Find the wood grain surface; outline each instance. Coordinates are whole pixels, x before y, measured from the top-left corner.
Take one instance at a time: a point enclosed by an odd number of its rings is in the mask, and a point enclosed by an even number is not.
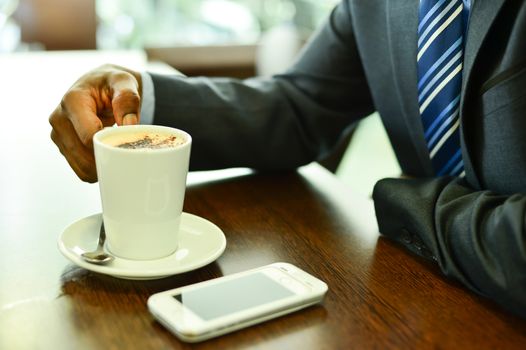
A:
[[[211,220],[224,230],[228,243],[226,251],[216,262],[195,271],[155,281],[126,281],[86,271],[67,262],[53,249],[48,251],[49,259],[34,263],[24,264],[25,257],[21,254],[15,267],[11,265],[13,279],[2,279],[2,289],[9,289],[15,300],[2,306],[0,318],[0,349],[56,348],[61,349],[181,349],[194,347],[208,349],[259,348],[281,349],[446,348],[500,348],[504,349],[521,348],[526,342],[526,323],[441,276],[436,267],[409,254],[399,247],[378,236],[375,225],[371,221],[371,202],[367,199],[347,198],[348,192],[327,172],[315,166],[297,172],[276,174],[253,174],[189,186],[184,210]],[[152,293],[252,268],[277,261],[291,262],[326,281],[330,289],[323,304],[225,336],[192,346],[179,341],[155,321],[147,311],[146,300]],[[42,243],[36,231],[21,239]],[[4,244],[0,249],[3,255],[10,253]],[[55,273],[58,264],[60,275]]]
[[[133,53],[79,53],[0,55],[0,95],[2,99],[2,125],[0,132],[0,349],[7,349],[274,349],[523,349],[526,343],[526,322],[441,275],[437,267],[412,255],[378,234],[372,201],[348,190],[328,171],[315,164],[287,173],[266,174],[231,170],[190,174],[184,211],[206,218],[219,226],[227,236],[227,247],[223,255],[213,263],[194,271],[154,281],[129,281],[89,272],[70,263],[57,249],[57,238],[71,222],[101,211],[97,185],[84,184],[76,177],[49,138],[48,117],[69,85],[84,71],[105,61],[127,66],[141,63],[144,55]],[[195,345],[183,344],[154,320],[147,310],[146,300],[153,293],[260,266],[279,261],[290,262],[326,281],[330,289],[322,304],[243,330]]]

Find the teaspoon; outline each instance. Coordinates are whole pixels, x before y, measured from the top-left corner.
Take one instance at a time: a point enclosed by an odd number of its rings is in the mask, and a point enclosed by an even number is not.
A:
[[[101,225],[98,243],[96,250],[90,252],[86,252],[81,255],[82,259],[90,263],[97,264],[104,264],[110,262],[115,258],[113,256],[106,253],[103,248],[106,237],[104,226],[104,223],[101,223]]]

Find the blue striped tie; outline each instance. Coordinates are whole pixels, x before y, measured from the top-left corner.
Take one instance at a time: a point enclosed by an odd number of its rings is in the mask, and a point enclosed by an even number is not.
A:
[[[440,176],[449,175],[457,176],[463,174],[463,163],[460,146],[459,124],[460,96],[462,76],[464,20],[463,15],[464,4],[462,0],[421,0],[420,4],[418,34],[418,51],[417,55],[418,69],[418,97],[421,116],[425,134],[425,138],[436,175]]]

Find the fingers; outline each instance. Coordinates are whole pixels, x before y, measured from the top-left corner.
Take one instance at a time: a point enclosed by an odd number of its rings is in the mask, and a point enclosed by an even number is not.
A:
[[[105,65],[94,70],[81,77],[65,94],[60,104],[51,115],[49,120],[52,127],[51,138],[78,176],[84,181],[93,182],[97,180],[93,149],[93,135],[104,127],[113,125],[115,122],[119,125],[130,125],[139,123],[141,78],[139,73],[121,67],[110,65]]]
[[[139,123],[140,100],[138,79],[131,72],[116,66],[104,66],[85,75],[63,96],[61,106],[66,115],[70,120],[81,141],[85,145],[91,145],[93,135],[105,126],[116,124],[121,125],[130,125]]]
[[[91,147],[93,135],[103,128],[103,124],[97,113],[97,104],[103,105],[105,101],[97,101],[97,99],[92,96],[90,89],[73,87],[65,94],[61,102],[59,113],[69,119],[70,123],[79,139],[83,145]],[[99,94],[99,99],[104,99],[103,94]]]
[[[70,166],[81,180],[92,183],[97,181],[95,161],[92,147],[87,146],[80,140],[74,127],[70,120],[59,105],[49,118],[49,121],[52,127],[51,138],[57,146],[68,162]]]
[[[119,125],[133,125],[139,123],[140,99],[138,88],[139,88],[137,79],[131,74],[124,71],[123,71],[112,74],[109,78],[109,84],[113,92],[112,101],[112,105],[115,122]]]

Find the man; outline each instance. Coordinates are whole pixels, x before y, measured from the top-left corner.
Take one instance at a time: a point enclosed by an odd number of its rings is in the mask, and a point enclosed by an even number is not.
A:
[[[380,113],[403,172],[411,178],[382,180],[375,186],[374,197],[380,231],[417,254],[436,261],[445,274],[460,281],[470,288],[526,318],[526,3],[521,0],[367,0],[344,0],[336,8],[323,28],[314,36],[291,69],[270,79],[252,79],[244,81],[228,79],[184,78],[143,74],[112,66],[106,66],[85,75],[68,91],[50,119],[53,129],[52,138],[77,174],[85,181],[96,181],[91,137],[102,125],[138,123],[142,91],[142,122],[174,126],[189,131],[194,141],[191,168],[195,170],[242,166],[264,169],[293,168],[319,158],[329,151],[356,121],[376,110]]]

